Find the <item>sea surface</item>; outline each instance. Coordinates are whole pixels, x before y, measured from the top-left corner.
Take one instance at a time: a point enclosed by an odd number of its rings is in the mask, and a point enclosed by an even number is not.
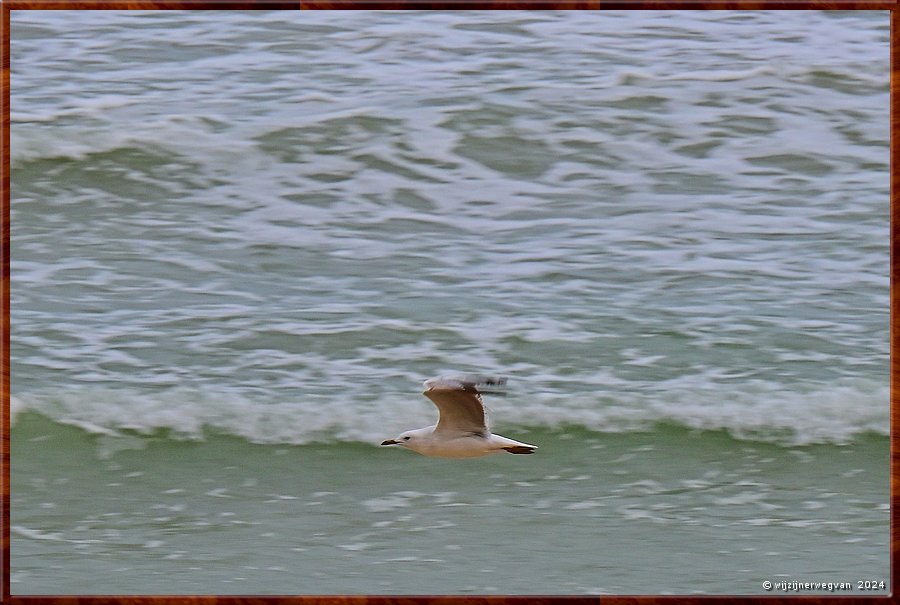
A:
[[[888,594],[889,13],[883,12],[235,12],[13,11],[12,16],[12,409],[11,590],[13,594],[800,594]],[[419,393],[427,377],[468,373],[508,375],[507,397],[487,397],[496,432],[540,446],[535,455],[440,461],[378,444],[404,430],[433,424],[437,410]]]

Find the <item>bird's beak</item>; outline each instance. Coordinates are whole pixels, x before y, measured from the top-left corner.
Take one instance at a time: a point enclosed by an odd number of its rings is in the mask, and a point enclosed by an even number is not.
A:
[[[386,440],[381,443],[382,446],[392,445],[396,445],[400,443],[399,442],[395,440],[391,439],[390,440]]]

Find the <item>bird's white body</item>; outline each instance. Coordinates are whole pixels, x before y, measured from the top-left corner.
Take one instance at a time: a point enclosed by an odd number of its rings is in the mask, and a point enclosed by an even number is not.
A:
[[[426,381],[424,395],[433,401],[440,411],[440,419],[436,425],[404,432],[395,439],[383,441],[382,445],[399,445],[426,456],[448,458],[473,458],[506,451],[515,454],[531,454],[538,447],[493,434],[488,428],[481,399],[481,392],[492,392],[486,388],[503,387],[505,379],[479,377],[471,378],[464,377],[453,379],[436,378]],[[485,391],[478,389],[486,385]]]
[[[485,435],[462,434],[458,436],[435,435],[435,426],[404,432],[398,439],[398,444],[425,456],[447,458],[473,458],[507,451],[511,448],[533,450],[537,447],[497,435],[489,433]],[[409,435],[409,440],[403,441]]]

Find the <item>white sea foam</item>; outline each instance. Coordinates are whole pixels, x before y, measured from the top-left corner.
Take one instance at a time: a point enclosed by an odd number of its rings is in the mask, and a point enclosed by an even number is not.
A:
[[[866,432],[887,433],[888,181],[886,30],[871,16],[753,15],[767,43],[743,36],[745,17],[699,13],[672,19],[658,15],[521,15],[503,26],[470,27],[488,16],[420,15],[415,23],[434,29],[434,36],[416,36],[399,14],[355,14],[338,24],[291,17],[220,15],[228,27],[211,29],[196,15],[146,14],[144,23],[172,25],[171,45],[145,46],[145,29],[127,26],[133,15],[99,12],[71,17],[102,36],[69,36],[71,22],[25,11],[15,24],[34,35],[14,39],[12,160],[16,168],[12,278],[14,419],[23,407],[94,433],[169,431],[181,439],[221,432],[260,442],[376,441],[401,429],[433,423],[436,412],[413,385],[439,372],[489,368],[511,373],[529,395],[491,403],[505,425],[616,432],[648,429],[659,422],[787,443],[844,442]],[[812,25],[816,33],[799,44],[794,30]],[[143,49],[126,62],[119,54]]]
[[[659,423],[705,430],[723,430],[740,439],[767,441],[789,445],[850,442],[864,434],[887,435],[889,431],[889,386],[866,383],[851,383],[792,392],[753,381],[726,389],[664,390],[615,400],[582,392],[567,396],[549,393],[492,400],[490,406],[505,427],[515,426],[547,430],[577,429],[613,433],[651,430]],[[256,443],[303,444],[317,442],[379,442],[385,435],[416,421],[426,425],[436,419],[436,410],[413,389],[388,396],[378,406],[365,399],[354,402],[353,397],[310,396],[302,402],[260,404],[242,396],[177,389],[154,395],[123,390],[76,389],[64,393],[20,394],[15,399],[15,419],[26,409],[95,434],[149,434],[164,430],[176,439],[201,439],[211,432],[235,435]]]

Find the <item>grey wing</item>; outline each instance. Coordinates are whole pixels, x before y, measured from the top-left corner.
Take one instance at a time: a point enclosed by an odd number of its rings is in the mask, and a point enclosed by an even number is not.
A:
[[[423,393],[439,408],[440,416],[434,432],[440,433],[469,433],[486,434],[487,430],[483,403],[480,396],[476,390],[470,386],[463,386],[462,388],[452,389],[429,389]]]

